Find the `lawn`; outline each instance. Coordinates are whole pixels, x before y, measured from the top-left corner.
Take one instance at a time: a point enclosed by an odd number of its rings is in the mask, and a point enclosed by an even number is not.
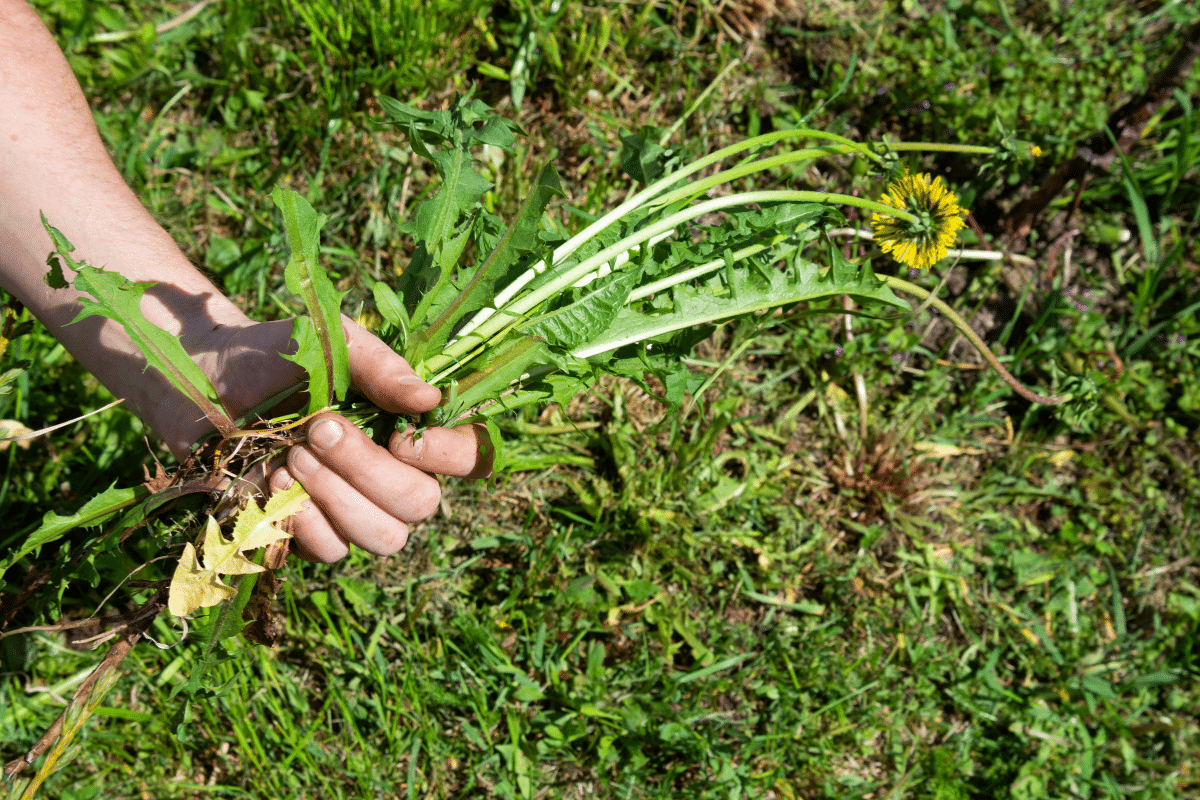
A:
[[[469,92],[523,129],[513,150],[478,149],[486,210],[511,220],[549,161],[564,185],[548,218],[571,231],[630,196],[630,143],[656,142],[662,163],[684,162],[752,136],[806,125],[855,140],[1001,146],[998,155],[890,152],[905,167],[942,176],[973,217],[958,246],[992,255],[943,261],[918,276],[874,250],[872,268],[938,291],[1026,386],[1073,399],[1050,407],[1017,396],[934,308],[845,310],[839,297],[705,328],[684,362],[696,380],[677,406],[658,376],[606,377],[572,399],[500,415],[505,467],[487,482],[445,480],[443,507],[390,559],[357,552],[332,566],[288,560],[274,609],[282,634],[273,648],[232,637],[209,652],[204,625],[160,614],[41,791],[43,797],[345,797],[1168,798],[1200,794],[1200,255],[1199,81],[1189,74],[1128,155],[1062,191],[1024,237],[1005,234],[1012,211],[1182,48],[1197,14],[1187,3],[869,2],[362,0],[235,0],[202,4],[33,0],[78,74],[114,162],[182,248],[256,319],[280,319],[304,311],[283,287],[287,248],[271,189],[294,188],[327,217],[320,254],[351,316],[378,326],[374,284],[395,285],[415,251],[403,225],[438,186],[436,174],[383,112],[381,97],[436,111]],[[203,524],[202,506],[185,502],[119,543],[86,526],[8,566],[0,592],[0,632],[98,617],[69,631],[33,630],[0,639],[0,752],[7,763],[31,748],[104,655],[103,621],[144,604]],[[0,561],[16,552],[48,512],[69,516],[109,486],[136,487],[165,453],[127,412],[115,407],[31,442],[0,443]],[[38,429],[90,412],[113,399],[24,311],[8,303],[0,357],[0,424]],[[877,199],[887,186],[855,160],[835,155],[745,178],[739,189],[811,188]],[[842,236],[831,248],[850,260],[869,255],[871,243]],[[30,768],[0,786],[0,797],[21,797]],[[869,228],[868,215],[846,208],[845,228]]]

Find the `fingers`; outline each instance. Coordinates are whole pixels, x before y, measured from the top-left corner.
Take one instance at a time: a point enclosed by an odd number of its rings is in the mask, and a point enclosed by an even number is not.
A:
[[[380,408],[393,413],[412,414],[422,413],[436,407],[441,399],[441,391],[419,379],[405,359],[393,351],[387,344],[347,318],[342,319],[347,338],[351,379],[354,387]]]
[[[307,424],[308,443],[290,448],[286,465],[272,475],[271,489],[279,491],[297,479],[312,498],[291,520],[294,552],[309,560],[331,562],[346,557],[352,544],[379,556],[391,555],[406,545],[410,524],[427,518],[439,507],[440,486],[428,472],[474,478],[489,476],[492,468],[492,446],[484,425],[471,425],[453,429],[427,428],[420,437],[394,433],[387,450],[374,444],[362,431],[338,414],[322,413]],[[438,406],[441,391],[419,379],[407,362],[380,339],[343,317],[348,346],[351,377],[354,387],[380,408],[394,413],[419,414]]]
[[[469,478],[485,478],[491,474],[494,450],[485,426],[480,424],[474,424],[451,429],[431,428],[424,430],[418,438],[414,431],[394,432],[389,443],[389,451],[397,459],[426,472]]]
[[[426,518],[436,510],[440,501],[440,488],[436,480],[413,466],[400,462],[374,443],[354,425],[336,414],[326,412],[308,424],[308,443],[291,449],[288,454],[287,465],[273,476],[272,488],[286,487],[290,479],[298,480],[312,498],[312,507],[293,517],[292,525],[298,552],[320,561],[333,561],[345,556],[351,543],[376,555],[392,555],[407,543],[409,524]]]
[[[306,501],[302,510],[289,518],[288,523],[293,535],[291,548],[294,553],[305,560],[323,563],[333,563],[345,557],[349,552],[347,541],[335,530],[317,505],[311,499]],[[281,468],[272,475],[271,487],[273,491],[282,491],[292,484],[294,480],[287,468]]]

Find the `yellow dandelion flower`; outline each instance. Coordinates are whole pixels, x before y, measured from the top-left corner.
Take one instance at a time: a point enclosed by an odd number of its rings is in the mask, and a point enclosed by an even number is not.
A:
[[[942,183],[941,179],[927,174],[906,175],[890,186],[880,200],[884,204],[912,214],[916,219],[910,220],[879,212],[872,214],[872,227],[876,242],[902,264],[919,269],[925,269],[945,257],[959,230],[964,227],[965,210],[958,205],[957,197]]]

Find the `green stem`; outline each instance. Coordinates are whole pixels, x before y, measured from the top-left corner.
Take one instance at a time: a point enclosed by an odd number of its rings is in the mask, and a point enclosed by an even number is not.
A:
[[[1047,405],[1056,405],[1069,400],[1070,396],[1043,396],[1027,388],[1008,371],[984,342],[957,313],[952,307],[923,288],[894,276],[884,275],[880,277],[893,289],[913,295],[935,308],[949,320],[968,340],[995,371],[1014,391],[1031,402]]]
[[[916,142],[895,142],[888,145],[891,150],[897,152],[953,152],[957,153],[990,155],[996,151],[995,147],[959,144]]]

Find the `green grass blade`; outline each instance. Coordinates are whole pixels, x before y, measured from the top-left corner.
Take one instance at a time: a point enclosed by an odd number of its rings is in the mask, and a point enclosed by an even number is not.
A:
[[[56,541],[77,528],[99,525],[121,510],[137,503],[150,493],[143,486],[117,489],[114,482],[107,490],[92,498],[73,514],[59,515],[53,512],[47,512],[40,527],[31,534],[16,552],[0,561],[0,578],[8,567],[40,547]]]
[[[747,652],[720,660],[707,667],[682,675],[675,679],[675,684],[685,684],[700,680],[719,672],[732,668],[757,655],[757,652]]]

